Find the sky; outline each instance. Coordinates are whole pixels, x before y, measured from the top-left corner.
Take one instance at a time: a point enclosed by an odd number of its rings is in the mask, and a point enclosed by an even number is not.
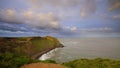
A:
[[[44,36],[48,35],[58,37],[120,37],[120,0],[0,0],[0,36],[3,37],[10,37],[29,36]]]

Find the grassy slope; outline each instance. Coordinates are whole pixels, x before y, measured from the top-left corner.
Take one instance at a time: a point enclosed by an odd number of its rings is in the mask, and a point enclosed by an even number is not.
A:
[[[62,46],[58,40],[57,39],[50,36],[45,36],[47,37],[28,37],[14,38],[0,38],[0,53],[10,52],[13,53],[20,55],[25,55],[30,57],[33,56],[33,55],[48,49],[52,48],[61,47]]]

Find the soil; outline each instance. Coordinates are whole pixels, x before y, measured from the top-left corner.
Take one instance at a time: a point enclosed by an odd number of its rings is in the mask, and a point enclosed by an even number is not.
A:
[[[59,64],[47,63],[31,63],[33,64],[28,64],[21,67],[19,68],[68,68],[64,66]]]

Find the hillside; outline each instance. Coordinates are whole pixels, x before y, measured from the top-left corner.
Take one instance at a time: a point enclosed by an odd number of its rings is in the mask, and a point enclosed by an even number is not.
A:
[[[17,68],[22,65],[25,64],[31,63],[34,62],[42,62],[38,60],[37,60],[41,55],[55,48],[62,47],[64,46],[55,38],[50,36],[45,36],[47,37],[0,37],[0,67],[3,68]]]
[[[63,46],[56,38],[49,36],[45,36],[47,37],[28,37],[14,38],[0,38],[0,53],[10,52],[16,54],[20,55],[24,55],[28,56],[32,58],[36,58],[39,56],[33,57],[33,56],[39,53],[44,51],[48,51],[57,47],[63,47]]]

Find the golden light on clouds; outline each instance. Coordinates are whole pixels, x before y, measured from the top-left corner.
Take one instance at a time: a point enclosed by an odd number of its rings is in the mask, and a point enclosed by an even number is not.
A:
[[[114,4],[107,10],[112,11],[116,9],[120,8],[120,2],[118,2]]]
[[[15,11],[12,9],[7,9],[5,12],[7,15],[13,17],[15,15]]]
[[[86,14],[83,10],[80,14],[81,17],[85,17],[86,15]]]
[[[22,15],[29,19],[33,18],[34,14],[34,12],[30,10],[31,11],[26,11],[22,13]]]

